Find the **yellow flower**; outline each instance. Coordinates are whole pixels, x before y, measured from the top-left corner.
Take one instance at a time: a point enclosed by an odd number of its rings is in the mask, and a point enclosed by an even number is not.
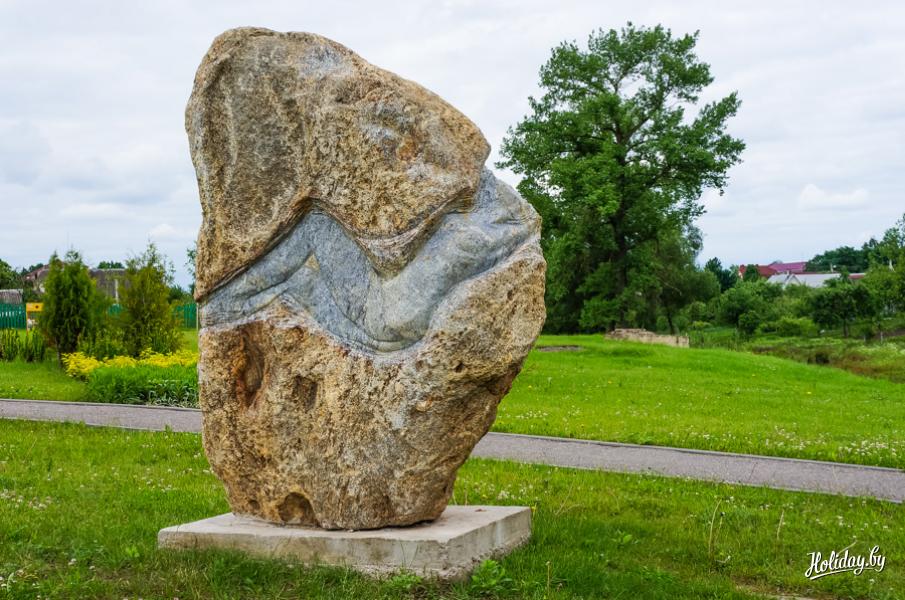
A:
[[[165,367],[178,366],[194,366],[198,360],[198,353],[182,350],[169,354],[155,353],[148,350],[142,352],[138,359],[128,356],[116,356],[100,361],[81,352],[77,352],[63,355],[63,364],[67,375],[78,379],[87,380],[93,370],[100,367],[130,368],[141,365]]]

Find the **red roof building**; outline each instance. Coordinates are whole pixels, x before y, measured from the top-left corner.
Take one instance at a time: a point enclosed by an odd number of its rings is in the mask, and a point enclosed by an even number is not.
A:
[[[759,275],[763,278],[768,278],[777,274],[802,274],[806,272],[806,268],[807,261],[790,262],[788,263],[776,261],[768,265],[756,265]],[[746,265],[739,266],[739,276],[743,277],[746,270]]]

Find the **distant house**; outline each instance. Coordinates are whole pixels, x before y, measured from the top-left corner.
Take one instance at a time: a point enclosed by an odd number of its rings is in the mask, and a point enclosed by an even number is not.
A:
[[[777,284],[785,287],[791,285],[803,285],[813,288],[819,288],[824,286],[828,280],[839,278],[840,273],[802,273],[796,274],[786,273],[782,273],[771,276],[767,279],[768,283]],[[864,274],[853,274],[848,277],[853,280],[862,278]]]
[[[762,278],[766,279],[768,283],[777,284],[785,287],[791,285],[803,285],[813,288],[823,287],[827,281],[840,277],[838,272],[806,272],[806,261],[792,262],[788,263],[777,261],[767,265],[756,265],[758,272]],[[863,273],[849,274],[850,280],[856,280],[864,277]],[[747,266],[739,266],[739,276],[743,277]]]
[[[23,304],[23,292],[19,289],[0,289],[0,304]]]
[[[806,267],[807,261],[791,262],[788,263],[776,261],[768,265],[756,265],[758,272],[762,278],[769,278],[778,274],[802,274],[806,272]],[[747,268],[746,264],[739,267],[739,277],[743,277]]]
[[[91,269],[90,273],[97,283],[98,288],[102,291],[115,302],[119,302],[119,292],[123,283],[123,279],[127,270],[120,268],[115,268],[113,269]]]
[[[89,272],[91,276],[96,282],[99,289],[116,302],[119,302],[119,293],[126,270],[121,268],[114,269],[90,269]],[[22,277],[27,281],[32,282],[33,288],[40,293],[45,293],[44,284],[50,269],[50,265],[45,265],[26,274]]]
[[[39,293],[43,293],[44,289],[43,284],[49,272],[50,266],[48,265],[44,265],[36,269],[27,273],[23,277],[24,280],[32,283],[32,288]]]

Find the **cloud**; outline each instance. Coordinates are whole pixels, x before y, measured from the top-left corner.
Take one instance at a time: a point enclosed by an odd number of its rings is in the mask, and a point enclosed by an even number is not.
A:
[[[116,203],[79,203],[64,207],[60,212],[60,216],[70,219],[86,219],[99,220],[120,219],[125,217],[127,213],[123,205]]]
[[[200,206],[184,128],[184,110],[198,63],[214,37],[227,28],[245,25],[321,33],[348,46],[371,62],[424,85],[463,111],[482,129],[492,146],[491,163],[507,130],[529,111],[527,96],[538,94],[538,70],[558,42],[575,39],[583,45],[592,29],[663,23],[677,34],[700,30],[697,54],[710,65],[715,82],[701,98],[709,102],[737,89],[743,105],[729,129],[748,143],[743,163],[732,170],[725,198],[709,194],[702,199],[709,212],[698,223],[705,234],[705,255],[721,257],[726,264],[808,256],[841,244],[855,244],[865,230],[879,235],[902,214],[901,191],[905,185],[905,74],[905,6],[896,2],[727,3],[693,0],[679,6],[670,1],[521,0],[357,3],[344,0],[302,6],[295,0],[120,3],[110,0],[55,4],[10,0],[0,3],[0,81],[0,200],[9,232],[0,241],[0,258],[23,267],[71,245],[103,261],[137,252],[150,234],[180,267],[177,276],[183,284],[188,276],[179,264],[200,222]],[[501,173],[503,180],[518,183],[514,173]]]
[[[31,184],[40,174],[50,153],[50,145],[37,127],[31,121],[19,120],[14,122],[4,124],[0,122],[0,181],[25,185]]]
[[[724,217],[735,215],[736,210],[727,193],[720,194],[718,190],[714,189],[706,189],[701,198],[701,202],[709,215]]]
[[[830,193],[809,182],[802,190],[798,196],[797,203],[802,209],[808,211],[837,210],[854,210],[863,207],[867,202],[869,195],[867,190],[859,188],[847,193]]]
[[[191,241],[197,237],[197,229],[187,228],[177,228],[167,223],[163,223],[155,226],[148,232],[148,236],[155,240],[172,240]]]

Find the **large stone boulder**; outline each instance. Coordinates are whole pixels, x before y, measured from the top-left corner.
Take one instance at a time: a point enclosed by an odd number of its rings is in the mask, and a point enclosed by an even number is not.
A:
[[[456,472],[494,420],[499,400],[505,395],[542,326],[545,263],[539,248],[540,219],[530,205],[483,166],[490,149],[477,127],[449,104],[416,84],[367,63],[345,47],[317,35],[242,28],[219,35],[203,60],[185,114],[204,216],[198,243],[196,294],[201,307],[199,378],[205,449],[212,467],[225,485],[233,512],[279,523],[350,529],[406,525],[438,517],[449,501]]]

